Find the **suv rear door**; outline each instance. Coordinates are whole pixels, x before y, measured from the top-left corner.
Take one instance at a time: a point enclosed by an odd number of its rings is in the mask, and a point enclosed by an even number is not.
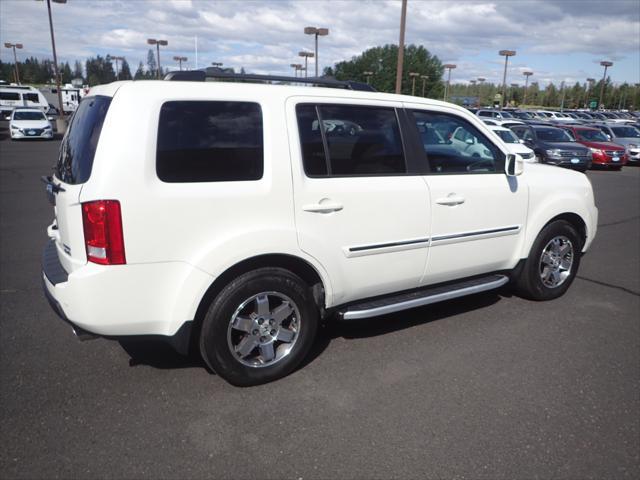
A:
[[[89,179],[98,142],[104,121],[111,101],[111,97],[99,95],[85,98],[74,115],[60,147],[59,157],[55,167],[50,189],[54,203],[55,220],[48,230],[48,234],[56,243],[59,259],[67,272],[71,272],[86,263],[86,256],[81,205],[79,199],[83,185]]]
[[[401,104],[381,101],[294,97],[287,101],[294,193],[294,208],[299,247],[316,259],[329,272],[334,293],[333,305],[354,300],[417,287],[427,260],[430,210],[427,188],[419,173],[413,173],[400,130]]]

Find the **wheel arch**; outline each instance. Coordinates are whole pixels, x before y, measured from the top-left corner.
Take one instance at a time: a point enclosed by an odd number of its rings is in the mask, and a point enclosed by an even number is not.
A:
[[[290,271],[298,276],[312,288],[314,299],[319,309],[324,310],[326,285],[321,275],[315,267],[307,261],[299,257],[288,254],[262,254],[241,261],[228,268],[214,280],[205,292],[198,305],[191,330],[190,346],[197,349],[198,341],[203,320],[209,306],[213,300],[224,287],[234,278],[255,269],[267,267],[278,267]]]

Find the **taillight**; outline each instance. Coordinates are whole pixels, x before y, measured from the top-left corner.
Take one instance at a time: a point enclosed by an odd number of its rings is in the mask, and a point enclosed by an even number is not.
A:
[[[117,200],[99,200],[82,204],[82,212],[84,233],[87,257],[88,261],[104,265],[126,264],[120,205]]]

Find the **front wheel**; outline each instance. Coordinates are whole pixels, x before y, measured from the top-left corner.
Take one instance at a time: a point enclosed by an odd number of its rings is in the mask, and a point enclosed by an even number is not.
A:
[[[225,287],[213,301],[204,319],[200,339],[200,348],[203,358],[210,368],[226,380],[237,386],[250,386],[269,382],[288,375],[300,364],[311,348],[317,330],[319,313],[308,285],[292,272],[279,268],[261,268],[239,276]]]
[[[540,233],[534,243],[522,270],[515,283],[516,291],[520,296],[534,300],[551,300],[559,297],[566,292],[574,279],[579,266],[582,246],[582,241],[574,226],[563,220],[558,220],[547,225]]]

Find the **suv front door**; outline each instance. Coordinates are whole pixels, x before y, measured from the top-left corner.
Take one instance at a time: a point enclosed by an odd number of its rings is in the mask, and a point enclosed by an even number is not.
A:
[[[334,295],[329,304],[336,305],[354,300],[418,287],[426,264],[430,218],[430,204],[427,188],[420,174],[407,165],[407,150],[400,133],[398,104],[392,102],[295,97],[288,100],[287,108],[294,193],[294,208],[298,242],[303,251],[317,260],[328,271]]]
[[[528,192],[523,176],[507,177],[504,171],[505,153],[474,124],[454,110],[444,107],[428,109],[418,104],[407,104],[416,125],[426,157],[429,163],[430,174],[423,177],[430,191],[431,212],[432,220],[431,224],[429,257],[422,284],[432,284],[514,267],[518,260],[527,212]],[[462,130],[478,147],[471,153],[462,144],[447,140],[445,145],[433,144],[433,138],[451,139],[455,131],[460,135]]]

